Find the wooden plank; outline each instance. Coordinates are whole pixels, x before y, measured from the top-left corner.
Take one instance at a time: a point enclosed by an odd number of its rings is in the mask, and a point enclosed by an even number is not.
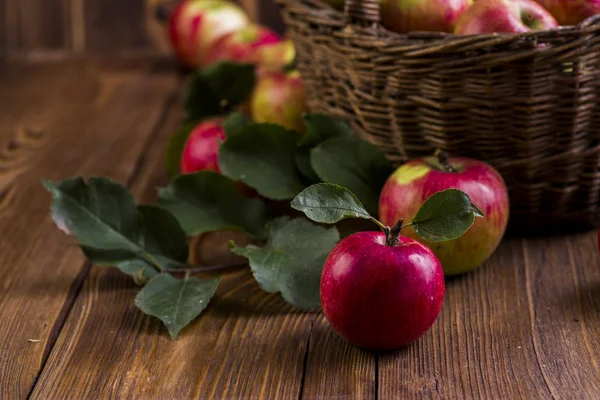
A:
[[[0,0],[0,64],[6,59],[7,51],[7,32],[8,28],[6,18],[6,12],[7,8],[6,4],[6,0]]]
[[[33,393],[33,398],[62,398],[85,397],[118,398],[126,397],[141,398],[297,398],[300,391],[307,340],[313,314],[296,312],[277,295],[266,295],[258,286],[247,269],[226,275],[203,315],[180,334],[178,340],[172,343],[160,321],[143,315],[133,304],[134,297],[139,289],[130,278],[112,270],[94,267],[79,296]],[[149,164],[143,164],[140,182],[148,182],[135,193],[145,201],[153,201],[155,188],[166,183],[162,162],[166,139],[181,121],[179,106],[169,118],[166,127],[145,157]],[[203,236],[200,244],[203,263],[222,264],[234,260],[225,245],[231,234],[219,233]],[[236,242],[243,243],[244,238],[233,234]]]
[[[0,230],[0,321],[0,340],[2,344],[0,376],[0,398],[15,399],[26,397],[44,364],[87,271],[81,253],[66,236],[57,231],[49,215],[50,196],[39,182],[41,178],[56,180],[79,174],[88,175],[105,175],[122,182],[133,176],[136,170],[136,161],[152,131],[167,98],[175,86],[174,74],[155,74],[146,69],[115,70],[88,63],[76,64],[58,64],[39,66],[14,65],[0,75],[0,110]]]
[[[550,393],[536,356],[536,351],[532,336],[530,301],[537,302],[538,298],[531,299],[527,293],[527,269],[523,262],[522,242],[517,239],[506,239],[499,249],[485,265],[470,274],[447,280],[445,300],[441,314],[431,330],[419,341],[401,351],[381,355],[379,361],[379,397],[384,398],[550,398]],[[539,268],[545,268],[547,264],[542,262]]]
[[[307,358],[306,370],[301,399],[326,399],[331,398],[354,399],[372,399],[377,398],[376,385],[377,380],[376,359],[377,354],[356,348],[345,341],[333,331],[325,319],[324,315],[320,315],[315,321],[310,338],[310,346]]]
[[[148,50],[149,42],[145,24],[145,0],[124,0],[117,2],[110,0],[85,1],[84,11],[85,21],[85,47],[88,52],[116,53],[127,50]]]
[[[600,301],[600,274],[596,236],[595,232],[575,237],[542,239],[527,241],[524,247],[527,273],[527,292],[530,299],[530,311],[533,317],[531,321],[535,354],[551,393],[556,398],[594,399],[600,397],[600,317],[598,313]]]
[[[54,49],[61,49],[65,48],[69,40],[69,34],[68,11],[65,0],[45,0],[41,2],[38,0],[8,0],[7,9],[11,10],[6,24],[10,24],[8,34],[12,36],[10,51],[21,53],[33,50],[43,49],[47,50]]]

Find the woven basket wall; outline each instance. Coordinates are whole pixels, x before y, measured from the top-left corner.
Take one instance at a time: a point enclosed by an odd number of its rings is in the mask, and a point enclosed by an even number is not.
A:
[[[379,23],[378,0],[347,0],[345,12],[336,10],[320,0],[280,0],[290,35],[297,48],[297,62],[308,94],[310,110],[347,118],[358,133],[380,147],[394,163],[399,164],[409,158],[429,155],[438,147],[452,154],[468,156],[488,162],[498,169],[506,181],[511,196],[511,227],[526,231],[586,229],[600,226],[600,17],[591,18],[578,26],[525,34],[459,36],[439,33],[418,33],[402,35],[385,30]]]

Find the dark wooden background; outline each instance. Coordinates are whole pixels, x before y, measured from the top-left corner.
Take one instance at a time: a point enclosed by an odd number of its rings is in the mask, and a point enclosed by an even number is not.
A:
[[[171,0],[0,0],[0,59],[7,60],[14,59],[59,58],[97,54],[109,54],[122,55],[168,52],[168,46],[161,27],[154,17],[155,5],[162,2],[171,3],[177,2]],[[281,33],[284,29],[278,7],[273,0],[237,0],[253,20],[272,27]]]

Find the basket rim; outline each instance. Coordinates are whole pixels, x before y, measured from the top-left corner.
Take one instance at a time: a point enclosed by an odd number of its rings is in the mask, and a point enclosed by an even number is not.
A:
[[[560,26],[555,28],[519,33],[490,33],[462,35],[453,33],[433,31],[417,31],[406,33],[398,33],[385,28],[380,22],[360,23],[352,20],[346,13],[333,7],[323,0],[276,0],[282,7],[289,8],[300,7],[317,17],[324,17],[323,13],[330,14],[345,22],[340,26],[340,30],[354,27],[367,28],[382,40],[407,41],[418,40],[427,41],[450,42],[462,40],[470,41],[475,40],[479,41],[498,40],[533,41],[548,38],[575,36],[587,34],[600,33],[600,14],[589,17],[577,25],[567,26]]]

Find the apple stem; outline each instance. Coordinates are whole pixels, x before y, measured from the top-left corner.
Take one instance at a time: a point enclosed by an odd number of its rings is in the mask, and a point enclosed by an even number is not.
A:
[[[444,172],[456,172],[456,169],[450,164],[449,159],[448,153],[440,149],[437,149],[434,155],[437,157],[438,162],[440,166]]]
[[[400,243],[399,239],[400,233],[403,227],[403,219],[401,218],[392,228],[388,227],[387,226],[385,230],[386,236],[386,245],[389,246],[396,246]]]

